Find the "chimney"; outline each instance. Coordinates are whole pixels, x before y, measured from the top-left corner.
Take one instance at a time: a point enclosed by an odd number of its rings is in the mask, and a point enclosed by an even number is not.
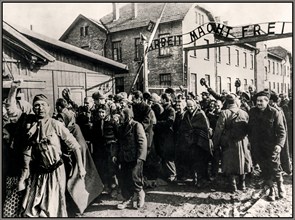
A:
[[[113,5],[113,21],[115,21],[119,19],[119,10],[118,3],[112,3]]]
[[[228,25],[228,21],[223,21],[223,24]]]
[[[134,20],[137,16],[138,12],[137,7],[138,9],[137,4],[138,3],[131,3],[132,17]]]
[[[30,30],[33,31],[33,25],[30,25]]]
[[[215,19],[216,23],[219,23],[221,19],[220,20],[220,16],[216,16]]]

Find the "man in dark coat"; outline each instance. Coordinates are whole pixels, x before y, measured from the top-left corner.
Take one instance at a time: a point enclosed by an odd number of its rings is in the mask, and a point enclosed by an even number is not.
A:
[[[186,168],[190,173],[198,187],[201,187],[205,181],[209,179],[208,172],[208,165],[209,159],[212,154],[212,142],[210,139],[212,132],[210,128],[209,122],[203,110],[197,108],[197,103],[193,100],[187,100],[187,110],[184,115],[183,120],[180,126],[179,134],[181,135],[181,140],[182,145],[178,145],[178,149],[176,149],[176,156],[177,164],[180,164],[186,167]],[[197,178],[194,177],[197,173]]]
[[[162,169],[163,173],[162,174],[164,178],[171,182],[176,180],[176,168],[174,163],[175,155],[174,134],[173,130],[173,126],[175,119],[175,111],[172,106],[172,100],[170,95],[166,93],[161,95],[162,104],[164,109],[164,111],[159,117],[155,126],[155,138],[154,138],[156,150],[161,158],[162,160]]]
[[[262,171],[262,176],[270,188],[269,199],[274,202],[275,198],[275,191],[273,181],[277,181],[279,196],[284,198],[286,193],[283,184],[283,180],[281,164],[280,157],[280,153],[285,144],[286,138],[286,132],[283,120],[282,114],[277,110],[269,105],[269,101],[270,95],[267,91],[263,91],[256,94],[256,107],[252,108],[249,113],[249,137],[251,145],[252,155],[259,165]]]
[[[76,118],[76,122],[79,126],[88,145],[89,146],[90,146],[91,134],[92,123],[91,120],[91,113],[94,109],[94,103],[92,98],[90,97],[85,97],[84,100],[84,105],[80,106],[78,109],[77,117]]]
[[[121,125],[118,130],[118,143],[119,143],[116,155],[118,156],[112,158],[115,163],[117,161],[121,164],[121,168],[119,178],[119,185],[121,189],[122,195],[125,199],[122,203],[118,204],[118,209],[123,209],[132,205],[133,202],[133,208],[141,208],[144,204],[145,194],[143,190],[143,165],[147,155],[147,141],[145,133],[142,124],[138,123],[139,122],[133,120],[133,113],[131,109],[126,108],[122,110],[121,119]]]
[[[286,139],[285,144],[281,151],[280,156],[282,168],[287,174],[291,174],[292,172],[292,168],[290,160],[289,149],[289,142],[288,135],[286,135]],[[286,118],[284,113],[281,107],[278,106],[279,98],[279,97],[275,91],[271,91],[270,98],[270,106],[271,106],[278,110],[282,115],[285,128],[285,129],[288,134],[288,127]]]
[[[150,150],[154,134],[153,129],[153,121],[154,121],[153,117],[153,113],[151,107],[143,101],[143,96],[142,92],[138,91],[134,91],[136,92],[133,92],[133,96],[132,100],[133,102],[132,109],[133,107],[134,120],[142,124],[146,135],[147,141],[147,143],[148,153]]]

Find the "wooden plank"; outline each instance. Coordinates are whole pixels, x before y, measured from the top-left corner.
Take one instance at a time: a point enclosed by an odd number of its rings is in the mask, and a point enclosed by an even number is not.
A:
[[[23,82],[22,82],[20,87],[18,88],[31,89],[45,89],[46,87],[46,82],[44,81],[25,81]],[[11,86],[11,81],[3,81],[2,86],[4,88],[10,88]]]

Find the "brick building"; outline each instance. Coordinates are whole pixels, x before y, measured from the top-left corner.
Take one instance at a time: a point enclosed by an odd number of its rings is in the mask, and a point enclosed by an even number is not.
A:
[[[209,22],[217,22],[221,23],[218,18],[213,16],[211,12],[195,3],[167,3],[166,7],[159,26],[156,32],[155,38],[159,39],[171,36],[183,36],[180,42],[175,41],[173,46],[155,49],[148,52],[147,60],[148,64],[148,82],[149,90],[158,92],[162,91],[169,86],[178,89],[181,84],[186,90],[194,92],[198,94],[206,89],[199,84],[200,78],[206,78],[212,88],[219,92],[223,89],[235,92],[235,88],[234,84],[236,79],[240,79],[242,84],[242,89],[246,89],[247,86],[252,84],[259,88],[265,86],[261,79],[260,69],[264,69],[264,58],[259,57],[259,44],[246,44],[197,50],[184,53],[185,47],[209,44],[219,42],[224,40],[214,34],[208,34],[189,44],[184,44],[189,36],[186,34],[201,25],[204,25]],[[143,34],[148,40],[151,34],[147,29],[151,21],[155,23],[159,17],[165,3],[130,3],[120,8],[113,2],[113,12],[103,17],[98,21],[94,19],[79,15],[61,37],[60,40],[99,54],[128,65],[129,73],[116,75],[116,92],[123,91],[129,91],[133,80],[135,76],[140,63],[140,34]],[[142,77],[138,78],[137,89],[143,84]]]

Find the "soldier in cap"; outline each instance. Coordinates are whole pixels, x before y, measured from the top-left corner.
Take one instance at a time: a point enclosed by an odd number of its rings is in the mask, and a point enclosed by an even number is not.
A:
[[[249,113],[249,122],[248,126],[249,130],[249,137],[251,145],[252,154],[255,160],[259,165],[262,172],[262,176],[266,183],[270,188],[270,192],[268,197],[271,201],[275,201],[275,194],[274,181],[277,182],[279,197],[283,198],[286,194],[283,184],[282,167],[281,169],[280,153],[285,144],[286,138],[286,131],[282,114],[276,109],[270,106],[269,103],[270,94],[266,91],[262,91],[256,94],[256,106],[251,109]]]

